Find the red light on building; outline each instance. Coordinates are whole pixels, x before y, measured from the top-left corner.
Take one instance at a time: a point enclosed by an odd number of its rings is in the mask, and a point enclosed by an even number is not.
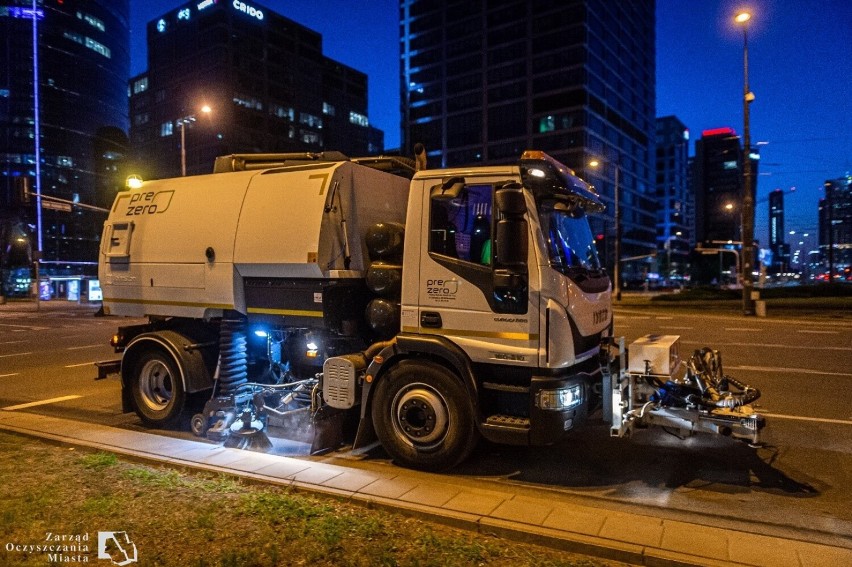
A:
[[[702,131],[702,137],[719,136],[725,135],[726,136],[736,136],[734,129],[730,127],[723,127],[719,128],[709,129]]]

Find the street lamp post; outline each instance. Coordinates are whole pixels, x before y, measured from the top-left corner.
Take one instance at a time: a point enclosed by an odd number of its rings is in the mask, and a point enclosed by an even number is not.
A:
[[[180,141],[181,155],[181,176],[186,176],[186,166],[185,129],[187,124],[196,120],[196,115],[189,115],[181,118],[176,121],[180,127],[181,137]],[[205,114],[209,114],[211,111],[211,107],[205,104],[205,105],[201,107],[200,111]]]
[[[750,121],[749,110],[750,104],[755,98],[749,87],[748,68],[748,45],[747,36],[748,22],[751,18],[751,14],[747,12],[739,12],[735,18],[735,22],[742,25],[744,45],[743,52],[744,85],[743,94],[744,142],[743,155],[743,197],[741,221],[742,255],[742,303],[743,315],[755,315],[755,305],[752,297],[753,287],[752,275],[754,258],[754,196],[752,192],[752,177],[750,137]]]
[[[620,301],[622,297],[621,290],[621,275],[620,271],[621,255],[622,227],[622,221],[620,203],[620,191],[619,187],[620,177],[620,164],[618,161],[615,165],[614,202],[615,240],[614,247],[614,275],[613,290],[616,301]],[[597,160],[592,160],[588,164],[594,168],[598,167],[601,163]]]
[[[615,280],[614,285],[615,297],[617,301],[621,301],[621,271],[620,267],[621,261],[622,221],[619,192],[620,193],[619,183],[620,171],[620,166],[617,162],[615,172],[614,198],[615,218],[615,240],[614,251],[615,257],[614,274]]]

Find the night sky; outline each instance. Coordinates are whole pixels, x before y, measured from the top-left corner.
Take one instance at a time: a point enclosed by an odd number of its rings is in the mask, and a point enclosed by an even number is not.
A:
[[[743,33],[731,20],[740,7],[749,7],[754,15],[749,28],[749,85],[757,97],[751,108],[752,143],[762,142],[756,223],[756,237],[767,247],[767,193],[777,188],[790,192],[785,198],[787,230],[815,233],[817,225],[817,204],[824,181],[852,172],[852,3],[847,0],[657,0],[657,116],[675,115],[689,128],[693,141],[706,129],[729,126],[742,135]],[[328,0],[318,3],[265,0],[261,4],[322,34],[324,54],[366,73],[369,78],[369,116],[371,124],[383,130],[387,149],[399,145],[399,63],[398,0]],[[177,0],[131,0],[132,74],[145,71],[145,23],[184,3]],[[794,249],[798,237],[787,236]]]

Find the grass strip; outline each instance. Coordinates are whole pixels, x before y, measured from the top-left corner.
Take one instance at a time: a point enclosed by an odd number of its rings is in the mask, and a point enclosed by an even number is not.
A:
[[[131,564],[143,567],[266,567],[290,565],[333,566],[565,566],[588,567],[620,564],[455,529],[328,498],[320,498],[282,488],[245,483],[236,478],[135,463],[109,453],[87,451],[55,445],[14,434],[0,433],[0,566],[30,565],[110,564],[98,557],[98,531],[124,531],[136,546],[138,562]],[[26,547],[51,545],[66,549],[53,554]]]

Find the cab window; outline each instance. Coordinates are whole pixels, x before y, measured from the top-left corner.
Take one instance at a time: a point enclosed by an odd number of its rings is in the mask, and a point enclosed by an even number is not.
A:
[[[493,185],[467,185],[461,191],[454,199],[435,198],[431,199],[430,210],[430,236],[429,251],[438,254],[481,265],[492,265],[493,206]]]

